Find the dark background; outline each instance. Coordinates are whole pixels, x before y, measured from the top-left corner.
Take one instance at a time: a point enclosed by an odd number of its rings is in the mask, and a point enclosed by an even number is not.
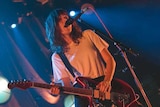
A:
[[[92,12],[88,14],[84,13],[81,17],[87,24],[91,25],[91,28],[97,31],[102,33],[106,41],[110,44],[110,48],[109,48],[117,63],[117,66],[115,74],[115,78],[119,78],[130,84],[134,91],[140,95],[140,102],[146,107],[147,107],[146,103],[135,81],[138,79],[143,87],[146,94],[153,107],[159,107],[160,105],[159,101],[160,97],[159,93],[160,87],[160,42],[160,20],[160,2],[157,0],[100,0],[48,0],[43,5],[43,1],[29,0],[12,0],[1,0],[0,3],[0,50],[1,48],[0,57],[0,75],[1,75],[9,80],[22,79],[26,78],[32,80],[38,81],[41,79],[46,82],[49,83],[52,77],[52,73],[50,59],[51,54],[49,49],[49,45],[46,39],[45,34],[44,23],[47,16],[52,9],[59,8],[63,8],[69,10],[75,10],[79,13],[82,5],[88,3],[92,5],[99,16],[102,20],[104,24],[111,34],[115,41],[119,41],[116,43],[120,43],[122,48],[126,53],[130,63],[137,78],[133,77],[133,76],[126,63],[123,56],[116,47],[113,41],[109,39],[109,36],[95,14]],[[8,106],[14,104],[18,107],[28,107],[59,106],[55,104],[52,105],[46,102],[39,94],[35,93],[34,89],[30,89],[26,91],[20,91],[14,88],[13,93],[9,101],[3,104],[0,104],[0,107],[10,107]],[[17,30],[13,30],[8,26],[14,22],[19,23]],[[140,56],[135,56],[127,51],[128,48],[132,50],[137,54]],[[90,28],[82,23],[79,23],[83,29]],[[17,105],[13,103],[16,99]]]

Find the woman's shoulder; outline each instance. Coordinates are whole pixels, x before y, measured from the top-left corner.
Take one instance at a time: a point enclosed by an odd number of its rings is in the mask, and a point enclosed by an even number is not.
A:
[[[90,29],[85,29],[87,30],[84,30],[82,34],[83,34],[83,37],[93,38],[97,36],[97,35],[94,31]]]
[[[83,31],[83,34],[93,33],[94,32],[90,29],[87,29]]]
[[[54,52],[51,57],[53,61],[54,58],[54,60],[59,59],[59,54],[58,56],[57,52]]]
[[[94,33],[91,29],[87,29],[82,32],[83,37],[89,37],[95,34]]]

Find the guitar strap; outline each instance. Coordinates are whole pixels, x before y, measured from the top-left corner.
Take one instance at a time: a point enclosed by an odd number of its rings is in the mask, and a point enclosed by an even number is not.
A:
[[[72,75],[74,78],[75,76],[75,74],[73,72],[73,68],[67,58],[65,54],[61,51],[56,53],[59,55],[66,67]]]

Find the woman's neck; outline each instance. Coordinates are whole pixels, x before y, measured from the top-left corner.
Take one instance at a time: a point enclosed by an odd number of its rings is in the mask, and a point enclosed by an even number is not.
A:
[[[70,35],[66,35],[65,34],[64,39],[67,43],[68,44],[72,43],[73,41]]]

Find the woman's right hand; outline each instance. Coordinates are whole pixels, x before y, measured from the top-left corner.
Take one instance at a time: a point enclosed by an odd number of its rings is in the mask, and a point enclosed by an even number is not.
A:
[[[52,87],[51,88],[51,94],[55,95],[59,95],[60,94],[60,90],[58,85],[57,87],[54,83],[51,83]]]

